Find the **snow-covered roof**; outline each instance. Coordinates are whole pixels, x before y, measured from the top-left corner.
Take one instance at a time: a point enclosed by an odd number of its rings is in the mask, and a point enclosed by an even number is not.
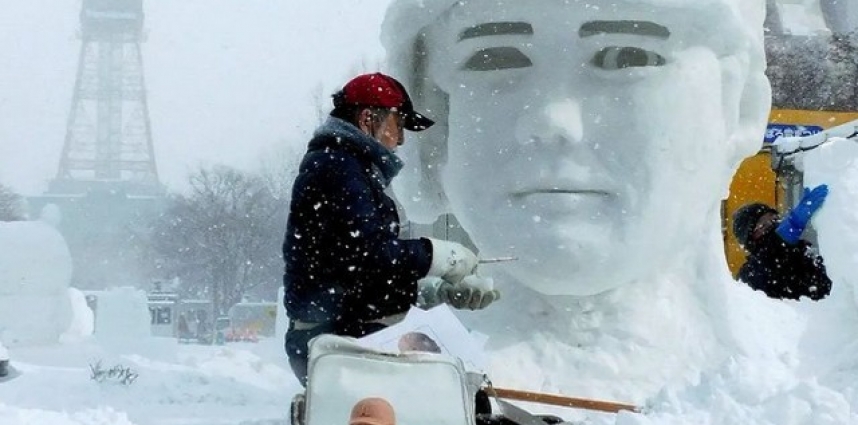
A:
[[[780,154],[795,154],[812,149],[831,139],[840,138],[855,138],[858,134],[858,119],[811,135],[798,137],[779,137],[772,145],[773,149]]]

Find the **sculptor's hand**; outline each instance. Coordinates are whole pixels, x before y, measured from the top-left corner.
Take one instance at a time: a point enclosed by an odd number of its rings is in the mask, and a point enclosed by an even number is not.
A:
[[[493,288],[493,282],[491,278],[481,276],[477,274],[467,276],[455,285],[438,277],[429,277],[419,280],[419,303],[421,307],[430,308],[445,303],[456,309],[462,309],[479,310],[487,307],[494,302],[500,299],[500,293]]]
[[[432,243],[432,261],[427,277],[432,276],[439,277],[451,283],[456,284],[469,275],[473,274],[478,264],[478,260],[476,256],[472,251],[460,244],[455,242],[431,238],[426,238]]]
[[[459,283],[455,285],[443,286],[441,290],[442,294],[440,298],[444,298],[448,304],[457,309],[463,309],[478,310],[483,309],[499,299],[500,295],[499,291],[493,289],[493,282],[491,278],[479,276],[475,273],[466,277]]]

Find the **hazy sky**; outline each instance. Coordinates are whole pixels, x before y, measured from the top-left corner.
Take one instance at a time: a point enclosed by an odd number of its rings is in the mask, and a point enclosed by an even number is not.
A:
[[[329,95],[357,71],[375,69],[384,56],[377,36],[388,0],[144,0],[147,40],[142,46],[157,164],[163,183],[172,186],[181,185],[188,171],[200,164],[223,163],[247,169],[255,168],[261,156],[285,144],[305,145],[307,135],[317,123],[314,97],[321,91]],[[80,0],[0,0],[0,181],[25,194],[39,194],[56,173],[64,139],[78,58]]]

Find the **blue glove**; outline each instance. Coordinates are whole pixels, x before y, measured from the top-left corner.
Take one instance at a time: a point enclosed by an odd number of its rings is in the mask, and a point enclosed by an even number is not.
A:
[[[828,193],[828,185],[822,184],[811,190],[805,187],[803,196],[797,205],[788,214],[778,227],[776,231],[786,242],[793,245],[797,243],[814,213],[821,207]]]

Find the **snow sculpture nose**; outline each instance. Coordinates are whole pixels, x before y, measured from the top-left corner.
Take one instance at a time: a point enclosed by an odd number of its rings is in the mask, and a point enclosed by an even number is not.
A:
[[[543,105],[530,107],[520,116],[516,128],[516,137],[519,142],[526,145],[534,143],[542,145],[568,145],[581,143],[584,138],[584,129],[580,102],[575,99],[567,98],[548,102]]]

